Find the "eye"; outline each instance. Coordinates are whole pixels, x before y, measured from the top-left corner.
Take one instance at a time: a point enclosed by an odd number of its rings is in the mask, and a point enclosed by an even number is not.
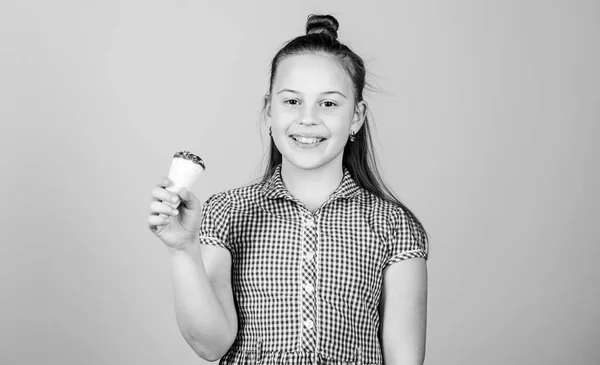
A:
[[[295,99],[290,99],[288,100],[284,100],[284,103],[287,104],[294,106],[298,105],[299,103],[299,101]]]
[[[324,101],[322,104],[326,107],[328,108],[333,107],[338,105],[334,102],[330,101]]]

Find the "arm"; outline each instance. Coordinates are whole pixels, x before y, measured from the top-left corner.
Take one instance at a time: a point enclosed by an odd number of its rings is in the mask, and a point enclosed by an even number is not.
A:
[[[391,265],[384,271],[383,284],[380,302],[380,338],[384,360],[385,365],[422,365],[425,357],[427,313],[427,273],[426,262],[424,258],[411,258]]]
[[[194,243],[181,250],[171,250],[172,271],[176,317],[179,328],[185,340],[199,356],[208,361],[215,361],[224,355],[231,346],[237,334],[237,316],[234,304],[231,283],[231,257],[228,251],[222,248]]]

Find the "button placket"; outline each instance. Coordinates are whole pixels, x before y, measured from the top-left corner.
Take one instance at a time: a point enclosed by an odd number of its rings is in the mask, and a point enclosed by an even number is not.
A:
[[[316,350],[317,338],[315,321],[317,312],[315,289],[317,274],[317,269],[315,257],[315,251],[317,250],[318,228],[316,223],[312,214],[304,214],[302,218],[302,269],[302,281],[300,289],[302,300],[302,342],[301,347],[305,350],[313,351]]]

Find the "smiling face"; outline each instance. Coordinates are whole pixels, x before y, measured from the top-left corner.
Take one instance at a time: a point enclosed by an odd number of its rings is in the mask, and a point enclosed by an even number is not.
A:
[[[290,163],[301,169],[316,169],[332,163],[342,165],[343,152],[351,131],[357,133],[363,123],[366,104],[363,100],[356,105],[352,80],[342,67],[329,56],[313,54],[302,54],[285,57],[278,66],[270,97],[267,101],[266,112],[266,124],[272,128],[273,141],[282,155],[283,163]]]

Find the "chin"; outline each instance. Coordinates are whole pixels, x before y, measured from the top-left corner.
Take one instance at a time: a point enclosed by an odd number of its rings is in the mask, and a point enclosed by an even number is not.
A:
[[[308,170],[313,170],[325,167],[336,163],[338,159],[334,158],[336,156],[327,158],[323,156],[318,157],[316,156],[292,156],[294,157],[284,155],[283,160],[290,164],[299,169]],[[339,161],[340,167],[342,161],[341,157],[340,155]]]
[[[297,168],[305,170],[313,170],[321,168],[328,165],[335,164],[339,161],[341,167],[344,148],[344,145],[340,146],[340,150],[336,153],[332,153],[332,147],[335,147],[335,143],[326,145],[316,149],[303,150],[298,148],[294,145],[283,143],[283,148],[277,147],[282,154],[283,160]]]

